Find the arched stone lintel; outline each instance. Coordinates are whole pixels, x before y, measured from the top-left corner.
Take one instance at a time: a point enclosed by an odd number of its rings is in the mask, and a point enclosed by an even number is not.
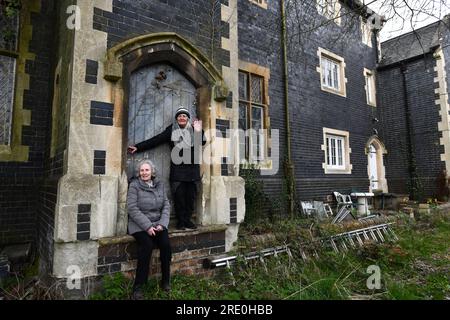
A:
[[[214,98],[218,101],[224,101],[228,95],[228,89],[224,82],[223,77],[206,56],[201,53],[197,48],[184,38],[175,33],[165,32],[139,36],[125,41],[115,46],[108,50],[106,60],[104,66],[104,78],[109,81],[116,82],[122,79],[124,72],[129,73],[145,65],[153,63],[165,61],[174,65],[194,82],[197,88],[211,84],[214,86]]]
[[[377,135],[372,135],[368,140],[365,147],[365,154],[367,155],[369,152],[370,145],[373,144],[377,145],[377,147],[381,148],[382,154],[386,154],[388,153],[386,148],[384,144]]]

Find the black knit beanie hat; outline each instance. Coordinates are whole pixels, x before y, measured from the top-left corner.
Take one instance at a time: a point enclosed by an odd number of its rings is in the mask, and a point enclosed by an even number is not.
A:
[[[190,113],[188,109],[182,106],[180,106],[177,110],[175,114],[175,120],[178,116],[178,115],[182,114],[186,114],[189,119],[190,119]]]

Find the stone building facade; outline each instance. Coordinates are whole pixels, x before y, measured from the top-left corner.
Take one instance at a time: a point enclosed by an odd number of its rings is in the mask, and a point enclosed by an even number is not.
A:
[[[374,16],[357,1],[334,1],[331,7],[315,0],[299,2],[283,11],[281,1],[261,0],[142,0],[138,1],[124,0],[31,0],[22,1],[16,47],[0,49],[1,66],[15,65],[14,71],[3,73],[0,100],[11,118],[0,113],[2,128],[0,151],[0,244],[34,242],[39,253],[42,273],[65,279],[71,266],[79,266],[81,277],[86,278],[113,272],[134,270],[135,256],[131,239],[127,234],[126,196],[128,183],[137,159],[126,154],[126,147],[161,131],[170,121],[173,108],[184,103],[202,120],[208,141],[203,151],[201,191],[197,203],[196,217],[201,229],[184,233],[172,232],[176,269],[182,272],[200,271],[203,257],[229,251],[237,238],[239,227],[245,217],[245,183],[239,172],[254,158],[270,202],[285,204],[286,164],[294,169],[295,201],[312,199],[331,201],[333,191],[348,193],[354,191],[405,192],[403,179],[408,173],[405,153],[394,144],[405,137],[402,114],[392,116],[389,91],[399,83],[386,65],[379,66],[381,53],[377,30],[367,25]],[[447,78],[443,61],[432,55],[422,62],[438,70],[431,73],[428,85],[444,90]],[[423,165],[432,159],[433,175],[445,167],[446,157],[442,150],[447,144],[445,136],[439,139],[442,146],[430,147],[429,157],[416,157]],[[162,148],[158,152],[145,154],[159,164],[162,175],[167,174],[166,160],[169,150]],[[228,129],[266,129],[244,139]],[[307,37],[299,37],[299,27],[312,27]],[[439,123],[438,115],[434,114],[428,121]],[[440,99],[438,104],[443,107],[447,101]],[[445,131],[445,125],[441,124],[438,131]],[[283,20],[288,29],[284,35]],[[431,140],[439,138],[434,131]]]

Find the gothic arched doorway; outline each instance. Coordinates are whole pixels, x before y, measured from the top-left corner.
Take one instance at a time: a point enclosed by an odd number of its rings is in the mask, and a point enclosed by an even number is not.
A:
[[[371,137],[366,145],[366,153],[368,157],[368,165],[369,187],[369,191],[372,192],[377,191],[388,192],[387,181],[385,175],[385,169],[383,159],[383,155],[387,153],[387,152],[382,142],[376,137]]]
[[[129,90],[128,127],[128,145],[133,145],[153,137],[162,132],[171,124],[173,123],[175,111],[181,106],[188,108],[191,113],[193,119],[197,115],[196,105],[196,89],[192,83],[174,67],[164,63],[149,66],[138,69],[131,74]],[[144,158],[150,159],[155,165],[158,171],[159,177],[163,179],[165,185],[169,186],[170,150],[168,144],[164,144],[153,149],[142,153],[127,156],[127,173],[129,178],[134,175],[137,163]]]

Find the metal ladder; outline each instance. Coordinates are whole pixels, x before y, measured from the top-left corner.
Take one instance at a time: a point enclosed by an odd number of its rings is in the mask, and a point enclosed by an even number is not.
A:
[[[336,235],[333,236],[328,239],[328,245],[336,252],[340,252],[339,247],[341,250],[348,251],[348,243],[351,247],[362,246],[369,241],[377,243],[383,243],[389,240],[397,241],[398,237],[397,236],[390,226],[394,223],[386,223],[388,224],[383,224],[360,229],[354,230]]]
[[[323,247],[331,247],[334,252],[338,253],[342,251],[345,252],[353,248],[362,247],[368,242],[383,243],[390,240],[395,241],[400,240],[390,226],[394,223],[387,223],[350,231],[335,235],[309,243],[304,243],[295,248],[290,245],[279,246],[262,250],[257,252],[252,252],[242,256],[245,263],[253,260],[260,261],[268,273],[264,258],[271,256],[278,257],[278,253],[287,253],[289,257],[293,257],[291,250],[297,251],[304,262],[311,257],[320,258],[316,248],[317,244]],[[227,267],[228,271],[231,272],[231,265],[237,261],[238,257],[237,255],[230,256],[216,259],[205,259],[203,264],[205,268]]]

